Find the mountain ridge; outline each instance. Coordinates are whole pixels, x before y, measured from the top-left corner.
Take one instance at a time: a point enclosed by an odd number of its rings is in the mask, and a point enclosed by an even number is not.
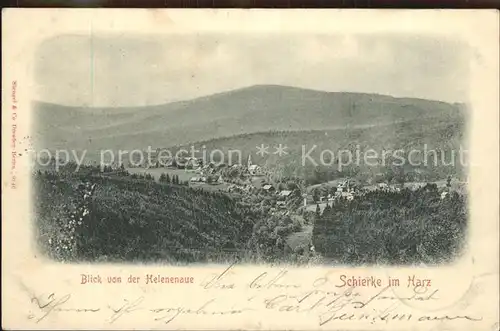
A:
[[[39,146],[44,148],[105,149],[143,148],[147,146],[172,146],[194,141],[199,141],[240,134],[276,130],[318,130],[367,126],[374,126],[429,117],[436,117],[440,120],[451,119],[461,115],[461,107],[446,102],[406,98],[398,98],[383,95],[336,92],[327,92],[275,85],[259,85],[228,91],[195,99],[156,106],[120,108],[120,112],[113,108],[99,108],[69,107],[40,102],[34,104],[36,123],[35,136]]]
[[[384,97],[401,100],[414,100],[435,102],[452,105],[466,105],[462,102],[449,102],[436,99],[429,99],[421,97],[395,96],[389,94],[348,91],[326,91],[318,89],[298,87],[289,85],[269,84],[256,84],[234,89],[226,90],[196,97],[187,99],[177,100],[148,105],[126,106],[112,107],[114,106],[83,106],[67,105],[40,100],[34,100],[33,103],[43,104],[50,106],[55,106],[78,109],[86,109],[91,110],[95,109],[104,110],[112,110],[110,109],[122,110],[139,108],[158,107],[168,106],[173,104],[186,103],[217,96],[221,96],[242,91],[263,88],[269,89],[276,88],[281,88],[293,90],[293,89],[298,90],[323,93],[336,94],[367,96]]]

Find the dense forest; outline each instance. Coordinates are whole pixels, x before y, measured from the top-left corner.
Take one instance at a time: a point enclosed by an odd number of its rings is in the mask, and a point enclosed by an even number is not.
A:
[[[301,207],[301,196],[289,198],[279,210],[280,197],[257,189],[247,192],[233,192],[211,191],[190,187],[176,180],[155,182],[151,176],[132,176],[124,169],[106,169],[102,173],[98,167],[84,166],[76,173],[72,163],[60,171],[36,171],[34,178],[36,227],[39,246],[46,255],[58,261],[127,261],[173,263],[211,262],[218,263],[236,260],[259,263],[290,262],[311,263],[318,260],[331,265],[390,264],[394,265],[439,264],[454,260],[463,250],[467,226],[467,201],[463,192],[440,189],[433,183],[416,190],[404,189],[398,191],[378,190],[361,193],[353,200],[339,199],[328,202],[322,213],[318,207],[315,215]],[[291,251],[287,243],[288,236],[303,231],[304,221],[312,230],[312,239],[304,244],[302,252]]]
[[[83,166],[78,173],[73,172],[74,165],[69,164],[63,171],[36,171],[34,178],[34,184],[36,200],[35,217],[39,247],[51,258],[61,261],[128,261],[176,263],[205,262],[220,262],[237,259],[256,262],[272,262],[283,257],[284,238],[294,231],[300,230],[300,224],[285,215],[268,215],[265,205],[251,203],[248,196],[191,188],[182,183],[170,182],[156,182],[150,178],[134,176],[124,171],[112,171],[108,169],[101,173],[97,167]]]
[[[161,185],[153,181],[94,176],[91,181],[85,179],[86,176],[63,176],[59,174],[39,172],[34,178],[37,199],[36,212],[40,243],[47,253],[57,260],[148,261],[154,260],[191,262],[209,260],[214,257],[218,257],[222,252],[231,252],[246,249],[252,233],[254,224],[250,211],[237,204],[235,200],[222,193],[196,190],[174,185]]]
[[[318,213],[313,233],[313,242],[317,251],[326,258],[340,264],[383,264],[406,265],[423,263],[429,265],[448,262],[455,259],[462,251],[465,240],[467,225],[467,202],[462,194],[454,191],[444,197],[433,183],[415,191],[406,189],[399,192],[390,192],[376,191],[367,193],[361,198],[350,201],[340,200],[326,207],[322,214]]]

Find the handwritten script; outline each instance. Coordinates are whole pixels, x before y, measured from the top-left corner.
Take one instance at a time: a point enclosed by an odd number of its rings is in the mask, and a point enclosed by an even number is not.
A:
[[[296,283],[297,277],[289,277],[289,273],[286,269],[261,272],[242,281],[243,276],[239,278],[232,265],[220,273],[209,275],[202,281],[192,285],[201,294],[181,301],[174,297],[160,297],[145,292],[141,295],[130,295],[123,291],[124,296],[106,297],[106,301],[97,301],[81,300],[81,294],[61,293],[48,291],[43,293],[24,287],[30,302],[30,311],[27,318],[34,323],[42,323],[50,318],[65,318],[61,315],[83,314],[90,319],[102,319],[103,323],[113,325],[120,322],[126,323],[139,317],[153,323],[189,325],[192,318],[204,318],[208,317],[224,319],[230,316],[242,317],[247,316],[253,320],[258,320],[263,314],[285,320],[288,315],[299,315],[312,321],[315,325],[320,326],[341,322],[347,323],[351,322],[375,324],[398,323],[423,323],[443,321],[461,323],[482,321],[483,317],[476,314],[449,314],[440,310],[432,311],[414,308],[416,304],[425,307],[439,302],[441,293],[438,288],[422,285],[405,288],[404,295],[402,291],[393,291],[391,284],[373,287],[368,291],[364,287],[347,286],[347,282],[338,283],[328,275],[316,278],[312,282]]]

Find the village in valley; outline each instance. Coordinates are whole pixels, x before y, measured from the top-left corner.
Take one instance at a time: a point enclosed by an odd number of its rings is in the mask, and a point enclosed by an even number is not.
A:
[[[353,226],[368,226],[370,219],[375,219],[379,222],[390,222],[384,230],[390,232],[403,230],[398,224],[400,210],[394,202],[398,200],[419,212],[430,206],[441,213],[458,213],[460,222],[464,216],[460,209],[463,205],[460,184],[451,177],[437,182],[376,183],[364,182],[357,178],[340,178],[312,185],[302,178],[284,177],[277,165],[268,167],[254,164],[249,154],[245,164],[205,163],[201,159],[191,158],[170,159],[164,166],[154,162],[153,166],[124,164],[107,165],[100,169],[92,164],[82,165],[78,173],[74,173],[75,164],[67,164],[62,172],[56,173],[50,170],[37,171],[38,178],[61,184],[74,177],[93,182],[92,188],[98,187],[99,192],[115,203],[117,198],[110,190],[121,189],[114,194],[124,195],[121,199],[125,199],[130,189],[145,191],[138,196],[145,203],[153,203],[157,199],[169,198],[176,202],[183,195],[182,204],[189,208],[200,208],[201,214],[195,220],[202,226],[216,221],[206,221],[204,215],[219,203],[228,205],[242,213],[239,217],[230,212],[225,217],[244,218],[230,225],[235,228],[246,226],[247,241],[234,242],[228,237],[227,247],[178,248],[179,258],[196,258],[201,253],[205,258],[219,260],[236,255],[269,262],[282,259],[299,263],[336,263],[362,256],[349,249],[335,248],[339,243],[330,239],[335,234],[348,245]],[[88,207],[87,212],[81,215],[82,219],[104,213],[108,210],[90,212]],[[169,213],[177,209],[180,201],[169,207],[161,207],[164,212]],[[176,212],[162,216],[182,223]],[[207,198],[214,199],[214,203],[205,206],[197,204]],[[391,258],[406,260],[416,257],[403,255]],[[136,226],[136,219],[132,216],[127,226]],[[172,232],[172,240],[185,240]],[[368,251],[366,259],[380,259],[376,255],[370,257]],[[133,211],[143,215],[142,207]],[[163,217],[157,220],[164,224]],[[383,216],[389,209],[391,214]],[[212,240],[222,240],[215,236]],[[387,258],[388,253],[384,253],[383,258]],[[453,231],[462,231],[460,227]],[[446,208],[438,208],[439,204]],[[438,222],[432,226],[440,226]]]
[[[279,173],[279,168],[275,165],[268,167],[252,163],[252,154],[249,154],[246,163],[229,164],[220,162],[204,162],[201,158],[187,157],[170,158],[164,163],[158,161],[159,149],[152,153],[152,165],[142,164],[137,160],[130,162],[126,168],[130,173],[147,175],[161,183],[171,183],[174,176],[181,177],[181,184],[194,188],[223,191],[229,193],[253,195],[260,195],[268,197],[275,197],[275,204],[271,207],[272,212],[283,210],[288,211],[303,208],[309,211],[315,211],[317,207],[322,211],[326,205],[340,199],[351,201],[362,196],[367,192],[373,191],[390,192],[399,192],[405,188],[415,190],[423,187],[428,183],[424,182],[390,183],[385,182],[371,183],[363,183],[355,178],[340,178],[323,183],[308,186],[304,179],[288,178]],[[452,177],[448,175],[448,178],[435,184],[440,190],[441,198],[445,199],[451,188]]]
[[[307,261],[316,255],[313,234],[315,223],[324,215],[328,215],[337,206],[344,206],[357,200],[361,203],[372,196],[391,197],[393,193],[399,196],[405,192],[415,192],[422,189],[434,191],[440,200],[446,199],[459,183],[454,183],[452,191],[452,177],[434,183],[418,182],[395,183],[387,182],[372,183],[371,180],[363,182],[356,178],[340,178],[322,183],[311,185],[301,178],[284,177],[276,164],[268,167],[253,163],[252,156],[248,155],[245,163],[229,164],[218,162],[205,162],[201,159],[192,157],[180,158],[171,158],[161,165],[155,152],[149,166],[136,160],[126,166],[117,164],[110,166],[100,175],[105,177],[120,174],[135,180],[156,181],[159,185],[182,186],[198,191],[219,192],[231,196],[235,199],[256,209],[265,217],[275,218],[274,224],[267,231],[275,231],[276,227],[289,221],[288,230],[265,244],[260,244],[263,248],[267,245],[279,246],[278,252],[283,252]]]

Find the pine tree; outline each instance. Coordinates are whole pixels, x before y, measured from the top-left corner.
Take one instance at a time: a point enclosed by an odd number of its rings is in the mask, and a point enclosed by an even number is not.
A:
[[[319,204],[317,204],[315,213],[316,219],[316,220],[320,218],[321,214],[321,210]]]
[[[323,215],[328,215],[330,213],[331,209],[332,209],[328,203],[327,203],[324,210],[323,211]]]
[[[316,187],[313,191],[313,201],[316,202],[320,200],[320,196],[319,191]]]

